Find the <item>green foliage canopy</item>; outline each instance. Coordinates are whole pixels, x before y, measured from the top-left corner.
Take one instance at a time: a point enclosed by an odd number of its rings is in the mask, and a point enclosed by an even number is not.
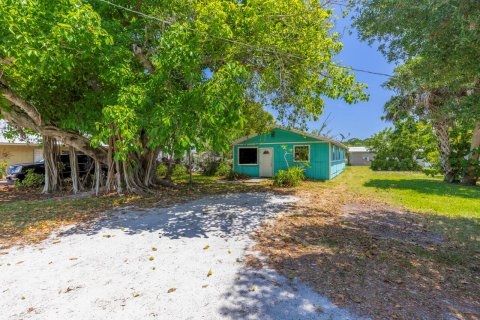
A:
[[[416,0],[362,0],[357,3],[357,14],[353,22],[358,27],[360,38],[374,44],[375,40],[380,44],[379,48],[390,61],[405,61],[411,58],[420,56],[425,59],[421,69],[424,77],[436,82],[452,84],[459,86],[469,85],[478,80],[480,73],[480,66],[478,62],[478,53],[480,49],[480,3],[476,0],[460,0],[438,1]]]
[[[371,151],[375,153],[375,157],[372,161],[371,166],[372,170],[393,171],[414,171],[421,170],[421,167],[417,161],[418,158],[428,163],[434,168],[438,168],[438,154],[436,142],[431,126],[425,123],[419,122],[412,118],[395,121],[395,127],[385,129],[371,137],[368,141],[368,146]]]
[[[247,94],[277,110],[281,119],[295,121],[319,116],[324,104],[323,97],[341,98],[348,102],[364,99],[363,86],[355,82],[353,75],[335,63],[334,57],[343,47],[332,30],[331,10],[324,9],[318,2],[308,3],[299,0],[263,1],[256,0],[239,2],[226,0],[204,1],[116,1],[128,11],[99,0],[20,1],[5,0],[0,3],[0,57],[11,62],[1,65],[3,77],[12,89],[35,106],[44,120],[53,125],[92,136],[94,144],[106,143],[112,132],[121,137],[116,144],[121,155],[146,147],[141,140],[146,137],[148,146],[165,148],[175,143],[180,150],[193,147],[201,149],[203,144],[222,146],[227,144],[226,129],[244,125],[245,98]],[[157,19],[149,19],[128,10],[144,12]]]

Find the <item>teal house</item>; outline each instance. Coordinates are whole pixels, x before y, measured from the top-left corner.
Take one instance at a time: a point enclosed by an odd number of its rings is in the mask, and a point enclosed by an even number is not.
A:
[[[234,171],[238,173],[245,174],[252,177],[272,177],[280,170],[284,170],[291,166],[305,166],[305,174],[308,178],[322,180],[329,180],[334,178],[345,170],[346,162],[346,155],[347,147],[338,141],[306,133],[296,130],[276,127],[268,133],[253,135],[242,138],[233,143],[233,151]]]

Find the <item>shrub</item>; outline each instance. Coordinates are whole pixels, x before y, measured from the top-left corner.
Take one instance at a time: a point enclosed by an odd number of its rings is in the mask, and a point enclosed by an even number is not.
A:
[[[302,167],[291,167],[286,170],[279,170],[275,176],[274,177],[273,185],[279,187],[294,187],[299,185],[301,181],[305,179],[304,168]]]
[[[245,180],[250,178],[250,176],[240,173],[234,172],[233,170],[229,170],[229,171],[225,177],[228,180]]]
[[[0,162],[0,179],[4,177],[5,175],[6,177],[6,170],[8,166],[9,165],[5,162]]]
[[[186,175],[187,174],[187,170],[186,166],[182,165],[175,165],[175,166],[172,173],[173,177],[181,177]]]
[[[38,188],[42,186],[44,184],[45,178],[44,174],[35,173],[33,170],[34,169],[30,169],[26,171],[25,177],[22,181],[18,180],[15,181],[15,186],[21,188]]]
[[[204,163],[203,170],[203,174],[206,176],[215,176],[220,163],[219,161],[206,161],[208,162]]]
[[[172,176],[175,177],[181,177],[187,174],[188,172],[186,166],[182,165],[176,164],[173,169]],[[157,166],[156,170],[156,174],[158,178],[163,178],[167,175],[168,169],[168,165],[163,163],[162,163]]]
[[[156,170],[156,174],[158,178],[164,178],[166,175],[168,170],[168,166],[166,164],[162,163],[161,163],[157,166]]]
[[[216,176],[225,176],[229,175],[231,171],[232,171],[230,166],[225,162],[220,162],[216,170],[215,175]]]

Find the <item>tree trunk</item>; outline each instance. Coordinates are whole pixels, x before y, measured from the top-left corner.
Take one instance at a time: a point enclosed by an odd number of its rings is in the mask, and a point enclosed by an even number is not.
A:
[[[60,189],[60,177],[58,167],[58,149],[56,143],[56,139],[44,136],[43,139],[43,149],[45,172],[45,182],[44,186],[43,193],[49,193],[57,191]]]
[[[106,181],[106,192],[108,193],[113,191],[115,186],[114,178],[115,172],[115,168],[113,156],[113,137],[109,137],[109,144],[107,156],[107,161],[108,169]]]
[[[451,148],[451,144],[449,134],[449,127],[447,119],[442,121],[434,121],[433,124],[434,131],[437,138],[440,152],[440,163],[443,173],[445,181],[451,183],[455,182],[455,174],[450,162]]]
[[[477,122],[473,132],[470,150],[471,150],[468,158],[469,164],[462,179],[462,184],[469,185],[476,185],[479,176],[478,172],[480,164],[479,162],[480,150],[480,122]]]
[[[175,165],[175,159],[174,150],[172,149],[171,153],[168,160],[168,167],[166,175],[163,180],[170,181],[172,180],[173,172]]]
[[[79,172],[78,161],[75,149],[73,147],[69,147],[69,158],[72,184],[72,190],[75,195],[80,189],[79,176]]]
[[[100,189],[100,183],[101,173],[100,162],[96,160],[95,161],[95,185],[94,183],[95,189],[95,194],[98,196]]]
[[[188,157],[189,165],[189,184],[192,185],[193,183],[192,170],[193,172],[192,163],[192,154],[190,149],[189,151],[189,159]]]
[[[116,185],[117,193],[117,194],[121,194],[123,191],[122,179],[121,172],[121,167],[122,167],[119,160],[115,160],[115,166],[116,172],[115,174],[117,186]]]

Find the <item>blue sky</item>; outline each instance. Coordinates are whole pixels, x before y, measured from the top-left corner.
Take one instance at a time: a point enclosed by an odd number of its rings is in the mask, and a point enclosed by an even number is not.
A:
[[[381,86],[388,78],[381,76],[352,71],[356,74],[357,80],[368,85],[367,91],[370,96],[369,101],[356,104],[350,105],[338,100],[327,100],[325,109],[321,118],[325,119],[329,113],[328,127],[334,135],[339,133],[346,134],[350,133],[350,137],[366,138],[388,126],[390,124],[381,120],[384,104],[390,97],[392,93]],[[354,29],[350,27],[351,21],[350,17],[339,18],[336,29],[342,36],[341,40],[344,45],[343,51],[337,56],[337,60],[343,65],[355,68],[389,74],[393,74],[394,64],[389,64],[378,50],[376,46],[371,47],[365,42],[360,42]],[[319,128],[321,121],[309,123],[309,129]],[[335,10],[335,13],[341,16],[341,10]],[[348,34],[350,30],[353,34]]]

